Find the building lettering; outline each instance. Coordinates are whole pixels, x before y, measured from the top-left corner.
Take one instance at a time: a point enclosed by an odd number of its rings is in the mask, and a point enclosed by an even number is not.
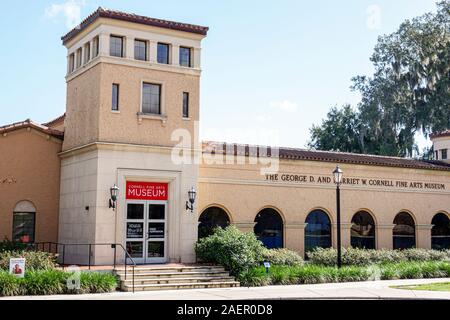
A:
[[[416,181],[408,181],[388,179],[379,179],[357,178],[346,177],[342,179],[342,185],[357,186],[363,186],[376,187],[391,188],[417,190],[446,190],[446,184],[442,183],[436,183]],[[282,174],[265,174],[265,180],[271,182],[286,182],[303,184],[301,183],[318,184],[322,185],[325,184],[334,184],[332,177],[328,176],[320,176],[284,173]]]

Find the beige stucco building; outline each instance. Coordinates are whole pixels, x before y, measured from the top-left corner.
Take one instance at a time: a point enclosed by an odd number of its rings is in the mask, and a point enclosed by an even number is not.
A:
[[[341,188],[342,244],[372,248],[440,248],[450,246],[450,165],[446,154],[450,146],[450,132],[433,135],[438,157],[430,161],[282,148],[198,142],[198,129],[200,102],[201,44],[209,29],[205,27],[156,19],[100,8],[61,39],[67,50],[67,101],[66,114],[42,126],[29,121],[0,128],[0,152],[7,156],[0,164],[0,236],[17,240],[65,244],[64,263],[110,264],[115,256],[110,244],[121,244],[138,263],[195,262],[194,246],[199,236],[206,236],[215,225],[234,224],[244,231],[255,232],[267,247],[287,247],[303,254],[315,246],[336,246],[336,189],[331,173],[338,164],[345,173]],[[19,218],[21,213],[33,212],[35,227]],[[195,202],[189,202],[190,190],[196,190]],[[125,254],[117,249],[115,259],[123,260]],[[34,162],[22,161],[34,157]]]

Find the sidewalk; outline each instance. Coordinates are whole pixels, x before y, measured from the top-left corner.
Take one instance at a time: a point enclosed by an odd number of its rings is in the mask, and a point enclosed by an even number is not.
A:
[[[441,282],[450,282],[450,278],[436,279],[394,280],[344,283],[306,285],[297,285],[254,287],[249,288],[245,287],[216,289],[204,289],[176,290],[141,292],[132,293],[118,292],[103,294],[71,295],[49,296],[32,296],[0,298],[0,300],[5,299],[38,300],[70,300],[74,299],[79,300],[127,300],[131,299],[142,300],[179,300],[180,298],[184,300],[223,300],[246,299],[446,299],[450,300],[450,292],[445,292],[397,289],[389,288],[390,286],[419,284]]]

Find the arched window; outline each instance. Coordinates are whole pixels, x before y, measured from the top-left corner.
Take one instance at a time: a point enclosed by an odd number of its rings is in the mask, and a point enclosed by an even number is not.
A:
[[[305,253],[312,251],[315,247],[328,248],[332,246],[331,239],[331,222],[328,216],[324,211],[320,210],[314,210],[308,214],[305,223],[306,223],[305,232]]]
[[[438,213],[433,217],[432,222],[433,227],[431,231],[432,249],[450,249],[450,219],[446,214],[442,213]]]
[[[276,210],[269,208],[260,211],[257,215],[255,219],[256,223],[254,229],[255,234],[259,240],[263,243],[265,247],[270,248],[283,248],[283,221],[280,215]]]
[[[222,209],[218,207],[210,207],[203,211],[199,218],[198,233],[198,239],[211,235],[216,227],[220,227],[223,228],[227,227],[230,223],[229,217],[226,212]]]
[[[394,225],[393,232],[393,249],[403,249],[412,248],[416,247],[415,228],[415,224],[414,220],[410,214],[406,212],[401,212],[397,214],[393,222],[395,226]]]
[[[358,248],[375,249],[375,223],[373,218],[368,212],[364,211],[360,211],[355,214],[351,220],[352,224],[351,231],[351,247]]]
[[[12,237],[13,241],[27,243],[33,243],[35,240],[35,227],[36,209],[33,204],[29,201],[21,201],[16,204],[13,213],[13,224]]]

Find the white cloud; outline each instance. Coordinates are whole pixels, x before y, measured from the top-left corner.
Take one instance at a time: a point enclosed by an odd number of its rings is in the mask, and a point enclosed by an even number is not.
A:
[[[67,28],[71,29],[75,27],[80,23],[81,19],[81,9],[85,4],[85,0],[68,0],[67,2],[60,4],[53,4],[47,7],[45,11],[45,15],[47,18],[55,20],[62,15],[65,19],[65,21]]]
[[[291,112],[296,112],[298,109],[298,105],[295,103],[288,100],[285,100],[281,101],[274,101],[270,102],[270,106],[275,109],[277,109],[283,111],[293,113]]]

